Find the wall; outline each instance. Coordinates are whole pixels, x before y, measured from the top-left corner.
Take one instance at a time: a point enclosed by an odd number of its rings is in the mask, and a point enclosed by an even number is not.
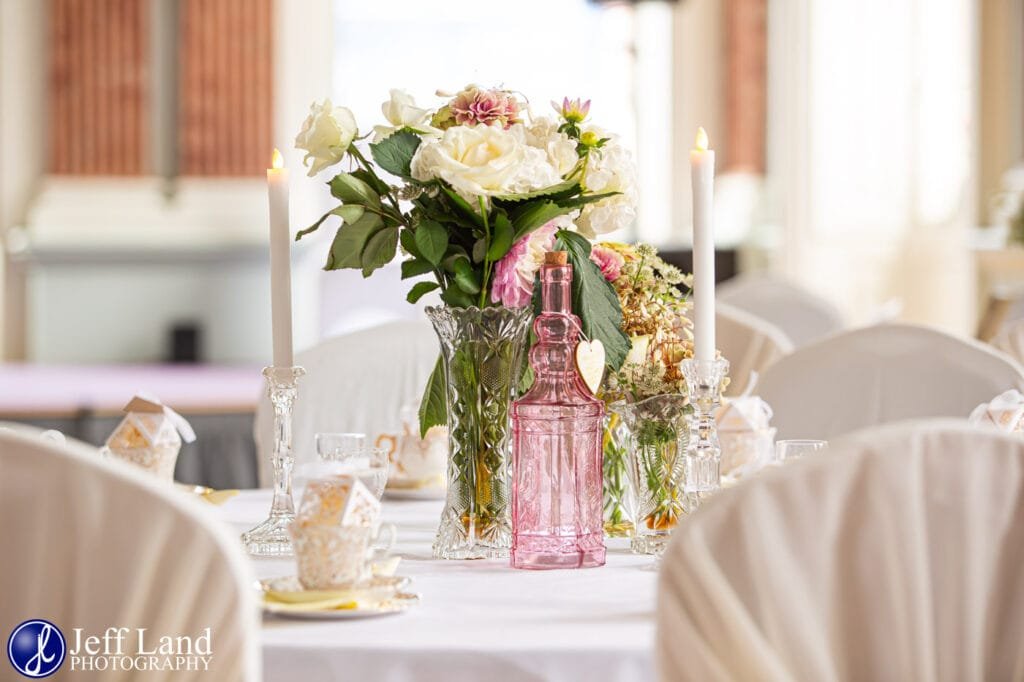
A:
[[[47,3],[36,0],[3,0],[0,4],[0,244],[7,244],[7,230],[23,221],[27,207],[43,170],[46,156],[45,67],[46,21],[45,8]],[[18,358],[23,356],[24,296],[21,278],[6,265],[6,256],[0,256],[0,358]]]
[[[980,135],[978,190],[979,194],[978,221],[984,226],[990,220],[989,209],[992,198],[1001,189],[1000,178],[1011,165],[1024,162],[1024,3],[1020,0],[984,0],[980,5],[980,95],[979,99]]]

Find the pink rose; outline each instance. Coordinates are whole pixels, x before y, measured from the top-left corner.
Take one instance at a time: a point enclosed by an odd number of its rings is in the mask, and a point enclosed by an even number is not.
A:
[[[625,261],[622,255],[615,251],[598,245],[594,245],[591,250],[590,259],[599,266],[602,274],[608,282],[614,282],[620,275]]]
[[[496,263],[492,285],[491,301],[512,308],[520,308],[529,305],[532,299],[535,277],[543,262],[544,254],[554,247],[554,235],[558,228],[554,220],[547,223],[533,232],[519,239],[502,259]]]

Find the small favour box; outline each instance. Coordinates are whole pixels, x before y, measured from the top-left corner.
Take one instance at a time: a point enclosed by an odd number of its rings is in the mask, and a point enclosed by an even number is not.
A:
[[[1024,433],[1024,394],[1016,390],[1009,390],[994,398],[991,402],[981,404],[971,413],[969,420],[972,424],[994,426],[1006,432]]]
[[[380,503],[370,490],[356,477],[342,475],[311,480],[306,486],[297,516],[300,525],[308,526],[312,525],[357,526],[369,527],[375,525],[380,513]]]
[[[190,425],[181,415],[154,398],[137,395],[124,408],[125,416],[105,443],[106,450],[114,457],[131,463],[155,474],[159,478],[168,482],[172,481],[177,458],[183,442],[193,442],[196,436]]]
[[[721,468],[722,474],[740,475],[756,469],[766,464],[771,460],[774,444],[775,429],[769,426],[773,414],[769,405],[758,396],[743,396],[724,400],[716,414],[716,419],[722,453]]]

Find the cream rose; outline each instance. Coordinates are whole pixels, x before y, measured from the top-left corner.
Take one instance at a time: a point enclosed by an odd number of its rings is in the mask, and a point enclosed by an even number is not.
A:
[[[637,188],[636,170],[629,151],[612,139],[602,148],[591,151],[584,181],[588,193],[619,192],[601,201],[585,206],[577,222],[580,233],[591,239],[630,226],[636,217]],[[599,133],[602,138],[608,135]]]
[[[390,125],[374,125],[375,136],[373,141],[378,142],[396,131],[406,127],[412,128],[423,133],[440,135],[440,131],[429,125],[432,114],[429,110],[417,107],[412,96],[406,92],[398,89],[391,89],[390,94],[390,99],[382,104],[382,113]]]
[[[526,139],[530,145],[544,150],[548,157],[548,161],[562,177],[567,176],[580,160],[576,150],[576,143],[565,133],[558,132],[558,122],[548,117],[539,117],[534,119],[526,130]]]
[[[314,102],[311,106],[311,110],[295,140],[296,148],[306,151],[303,161],[309,168],[308,175],[312,177],[324,169],[340,162],[357,134],[357,125],[353,114],[349,109],[342,107],[334,107],[329,98],[320,104]]]
[[[514,125],[506,131],[499,126],[455,126],[447,129],[440,139],[423,141],[413,159],[411,167],[413,178],[423,181],[439,178],[447,182],[462,196],[468,200],[475,201],[476,197],[512,193],[527,192],[556,184],[562,179],[549,162],[546,151],[527,145],[523,125]]]

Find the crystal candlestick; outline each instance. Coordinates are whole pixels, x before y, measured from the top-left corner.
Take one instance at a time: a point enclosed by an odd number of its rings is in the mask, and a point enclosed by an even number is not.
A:
[[[272,461],[274,476],[273,499],[269,517],[261,523],[242,535],[242,541],[249,554],[257,556],[292,556],[293,552],[289,527],[295,516],[295,511],[292,496],[292,471],[294,463],[292,427],[293,408],[297,392],[297,380],[306,373],[302,367],[290,367],[267,367],[262,371],[267,380],[268,392],[274,411],[274,435]]]
[[[725,358],[707,361],[689,359],[681,362],[681,368],[687,383],[689,399],[694,409],[690,435],[685,454],[685,475],[684,492],[698,494],[712,492],[720,488],[720,473],[721,451],[714,411],[720,403],[721,385],[728,372],[729,364]]]

